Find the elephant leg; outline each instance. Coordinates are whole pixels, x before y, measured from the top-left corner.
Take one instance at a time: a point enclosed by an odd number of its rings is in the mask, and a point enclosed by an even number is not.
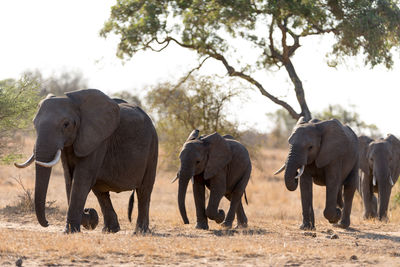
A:
[[[223,222],[222,226],[226,228],[231,228],[232,226],[233,221],[235,217],[235,214],[239,206],[240,201],[241,203],[241,198],[243,194],[243,192],[234,192],[231,194],[230,207],[224,222]]]
[[[362,195],[364,207],[364,216],[363,214],[364,219],[374,218],[377,217],[377,200],[373,193],[372,176],[364,174],[361,184]]]
[[[247,228],[248,222],[248,220],[243,207],[241,199],[240,201],[237,208],[236,212],[238,224],[237,223],[237,228]]]
[[[344,205],[343,200],[343,191],[341,187],[338,192],[337,201],[337,208],[338,206],[341,210],[342,209]]]
[[[338,225],[340,227],[345,228],[349,227],[350,223],[350,217],[352,206],[353,199],[357,186],[358,173],[358,169],[356,168],[351,171],[351,172],[348,176],[343,187],[344,187],[344,205],[342,213],[341,219]]]
[[[90,174],[84,171],[80,172],[75,170],[74,178],[72,182],[71,190],[70,195],[70,200],[67,214],[67,218],[66,227],[64,232],[67,233],[80,232],[80,227],[82,219],[85,204],[87,197],[92,185],[92,179]]]
[[[326,202],[324,212],[324,217],[331,223],[337,223],[341,217],[341,210],[336,206],[337,204],[337,200],[339,188],[341,185],[338,184],[339,178],[337,175],[333,174],[326,176]]]
[[[117,215],[112,205],[109,192],[100,192],[96,190],[92,190],[95,195],[97,198],[101,208],[104,218],[104,226],[102,230],[104,232],[108,232],[115,233],[119,231],[120,230],[120,226],[119,224]]]
[[[304,173],[300,178],[300,184],[301,198],[302,208],[303,222],[300,227],[300,229],[305,230],[314,230],[315,228],[314,213],[312,204],[313,198],[312,189],[313,191],[313,182],[312,177],[307,174]]]
[[[210,195],[208,205],[206,211],[206,215],[209,219],[213,220],[218,223],[222,223],[224,221],[225,217],[225,213],[222,209],[218,209],[220,201],[224,195],[225,194],[226,188],[225,179],[226,179],[224,174],[218,174],[218,175],[210,180]]]
[[[202,229],[206,230],[209,228],[208,225],[208,220],[206,215],[205,204],[205,184],[204,179],[200,176],[194,176],[193,192],[195,205],[196,209],[196,216],[197,218],[196,229]]]

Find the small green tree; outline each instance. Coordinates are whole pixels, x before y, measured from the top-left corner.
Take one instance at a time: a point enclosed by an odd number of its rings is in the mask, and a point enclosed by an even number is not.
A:
[[[175,159],[182,145],[185,141],[190,132],[194,129],[199,129],[202,134],[209,134],[215,132],[222,134],[229,134],[237,138],[239,137],[238,125],[227,119],[227,114],[226,107],[233,97],[239,95],[240,90],[234,87],[227,87],[217,82],[215,77],[206,76],[204,77],[189,77],[186,83],[181,83],[178,87],[167,82],[158,85],[149,91],[146,97],[146,100],[156,122],[157,131],[159,135],[160,141],[167,154]]]
[[[25,129],[32,124],[32,119],[36,110],[39,100],[38,94],[40,87],[38,81],[25,77],[24,77],[19,80],[8,79],[0,81],[0,156],[4,156],[4,154],[8,149],[12,149],[15,145],[12,140],[12,137],[16,130]]]

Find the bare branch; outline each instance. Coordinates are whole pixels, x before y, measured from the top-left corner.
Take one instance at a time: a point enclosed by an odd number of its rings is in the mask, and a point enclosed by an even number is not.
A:
[[[211,58],[211,56],[208,56],[200,62],[199,65],[188,72],[187,75],[182,78],[181,79],[174,88],[175,89],[181,85],[190,77],[193,72],[200,69],[203,65],[207,59]]]

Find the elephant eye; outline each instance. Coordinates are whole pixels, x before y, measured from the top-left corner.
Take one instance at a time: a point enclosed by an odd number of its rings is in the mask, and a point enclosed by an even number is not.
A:
[[[199,159],[197,162],[196,160],[196,164],[199,164],[200,163]]]
[[[313,146],[311,146],[307,149],[310,150],[314,149],[313,148]]]
[[[63,123],[63,127],[66,128],[68,127],[70,123],[67,121]]]

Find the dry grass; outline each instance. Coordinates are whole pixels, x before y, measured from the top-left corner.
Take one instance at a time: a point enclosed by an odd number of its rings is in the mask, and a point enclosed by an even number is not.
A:
[[[60,163],[53,171],[47,197],[47,201],[55,201],[58,211],[47,215],[51,225],[47,228],[40,227],[33,213],[15,213],[5,212],[5,206],[18,204],[18,196],[24,192],[12,177],[22,177],[25,189],[32,189],[34,185],[34,167],[19,170],[9,166],[0,167],[0,249],[0,265],[14,264],[17,259],[22,259],[24,265],[66,265],[83,266],[104,265],[108,266],[125,265],[201,265],[213,266],[240,265],[304,266],[319,265],[341,266],[374,265],[386,266],[400,264],[400,207],[392,208],[389,213],[390,220],[388,224],[372,220],[366,221],[362,219],[362,206],[360,198],[357,193],[353,205],[351,230],[336,229],[324,219],[322,213],[325,201],[325,187],[314,186],[314,206],[317,230],[313,232],[305,232],[298,229],[301,219],[300,191],[290,192],[286,190],[281,176],[274,177],[273,172],[283,163],[286,151],[264,149],[259,154],[259,158],[253,159],[254,171],[246,192],[250,203],[245,208],[249,221],[249,229],[222,231],[216,223],[210,221],[210,231],[194,230],[195,213],[191,189],[188,193],[187,202],[188,216],[192,224],[183,226],[177,206],[177,184],[171,184],[170,180],[174,177],[175,171],[166,171],[163,163],[159,168],[152,198],[150,216],[151,234],[143,236],[132,235],[134,224],[130,224],[127,218],[127,207],[130,191],[112,195],[112,200],[120,221],[122,231],[116,234],[101,234],[101,224],[96,229],[73,235],[63,235],[66,207],[65,190]],[[91,192],[85,207],[93,207],[100,213],[100,207]],[[26,140],[26,154],[30,153],[33,144],[31,140]],[[220,205],[226,210],[229,203],[224,199]],[[136,206],[132,218],[136,218]],[[328,238],[336,234],[338,239]],[[400,191],[398,184],[395,191]]]

